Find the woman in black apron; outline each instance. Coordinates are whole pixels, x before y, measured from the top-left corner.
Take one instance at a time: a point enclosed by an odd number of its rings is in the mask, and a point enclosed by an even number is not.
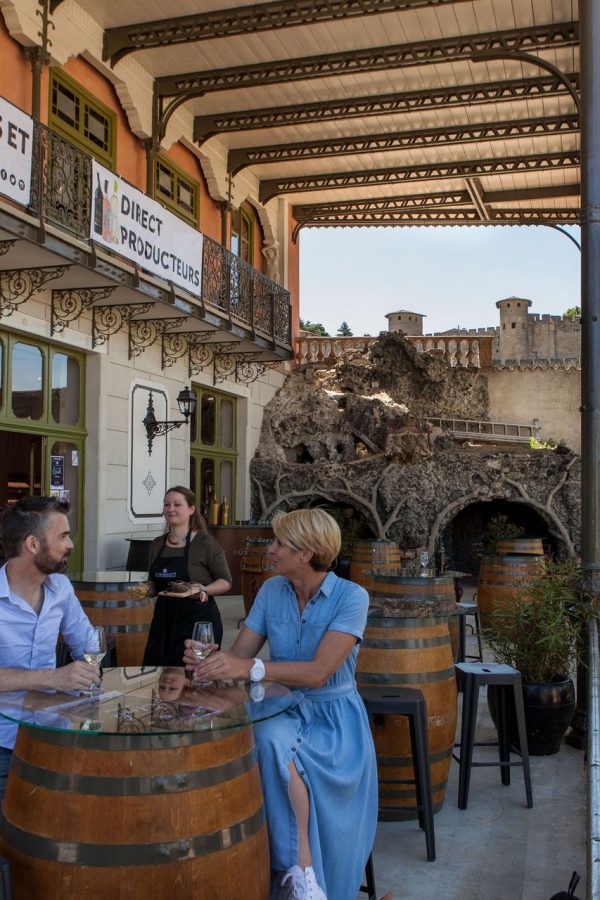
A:
[[[168,591],[172,581],[183,582],[198,590],[191,596],[158,596],[142,665],[183,666],[184,640],[192,636],[194,622],[207,621],[213,624],[215,642],[220,645],[223,633],[221,616],[214,597],[231,589],[231,576],[223,550],[207,530],[203,520],[197,512],[193,493],[185,487],[178,486],[169,490],[165,496],[163,510],[168,526],[167,532],[153,541],[150,548],[149,578],[154,582],[157,592]]]

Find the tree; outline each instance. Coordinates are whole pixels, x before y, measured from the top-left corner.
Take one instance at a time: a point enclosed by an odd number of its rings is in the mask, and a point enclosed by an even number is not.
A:
[[[339,327],[337,333],[340,336],[353,336],[353,333],[346,321],[343,321]]]
[[[574,306],[567,309],[563,314],[564,318],[572,319],[581,318],[581,310],[580,306]]]
[[[300,329],[319,336],[324,336],[328,337],[329,334],[321,323],[313,323],[308,320],[304,320],[300,317]]]

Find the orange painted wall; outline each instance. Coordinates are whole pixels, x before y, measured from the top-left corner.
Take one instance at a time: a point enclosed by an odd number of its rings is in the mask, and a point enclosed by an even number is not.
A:
[[[32,84],[31,67],[24,55],[23,47],[10,36],[7,29],[3,18],[0,13],[0,95],[27,113],[31,115]]]
[[[209,195],[205,179],[199,162],[195,155],[181,143],[174,143],[163,155],[169,158],[183,171],[200,184],[200,222],[199,227],[202,232],[220,243],[221,227],[220,210]]]

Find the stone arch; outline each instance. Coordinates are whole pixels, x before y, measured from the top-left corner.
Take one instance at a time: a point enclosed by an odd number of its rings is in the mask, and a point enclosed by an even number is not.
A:
[[[441,544],[442,536],[449,524],[461,513],[471,506],[487,506],[495,508],[499,511],[503,508],[517,508],[522,507],[526,514],[523,518],[530,522],[536,518],[542,522],[547,531],[547,537],[552,549],[562,555],[575,558],[576,554],[571,537],[566,527],[554,512],[541,504],[529,499],[501,494],[489,497],[483,497],[477,493],[472,493],[461,497],[450,503],[439,512],[431,528],[429,537],[428,548],[430,555],[434,554]]]

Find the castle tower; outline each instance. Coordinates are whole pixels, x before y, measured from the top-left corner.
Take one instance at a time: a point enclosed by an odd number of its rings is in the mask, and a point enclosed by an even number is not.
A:
[[[402,310],[386,314],[388,321],[388,332],[403,331],[406,335],[415,336],[419,336],[423,334],[423,323],[424,315],[410,311]]]
[[[502,360],[511,359],[517,360],[529,358],[528,319],[528,311],[533,301],[513,296],[496,302],[496,306],[500,311],[500,323],[498,343],[498,358]]]

